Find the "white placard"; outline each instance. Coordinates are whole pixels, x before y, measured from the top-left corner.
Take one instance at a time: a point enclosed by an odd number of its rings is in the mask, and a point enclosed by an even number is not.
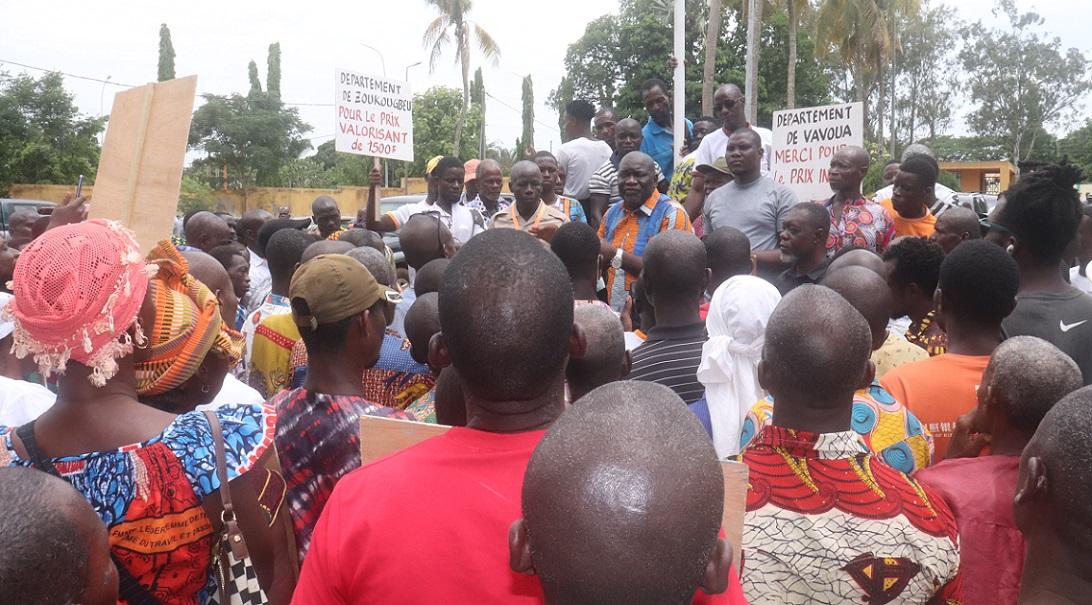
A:
[[[412,96],[408,83],[339,69],[336,72],[335,97],[335,151],[413,162]]]
[[[778,111],[773,114],[773,144],[772,179],[791,188],[800,200],[824,200],[832,195],[828,179],[830,160],[837,151],[846,146],[863,146],[863,108],[861,102]]]

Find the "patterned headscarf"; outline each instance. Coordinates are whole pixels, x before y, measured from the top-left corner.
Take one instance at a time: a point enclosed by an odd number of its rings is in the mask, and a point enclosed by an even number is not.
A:
[[[42,375],[63,374],[70,359],[91,368],[89,381],[99,388],[118,372],[117,359],[132,353],[134,337],[127,332],[134,324],[145,297],[149,279],[156,269],[144,261],[132,233],[116,222],[97,219],[48,230],[24,249],[16,265],[11,288],[15,298],[3,308],[4,318],[14,321],[13,351],[19,359],[32,355]],[[138,344],[144,339],[138,325],[134,336]]]
[[[140,395],[155,396],[175,389],[192,377],[210,351],[217,351],[229,357],[233,366],[240,358],[243,341],[242,335],[223,323],[218,300],[210,289],[190,274],[188,264],[171,242],[166,240],[159,243],[148,256],[148,260],[158,265],[158,272],[149,285],[155,316],[147,330],[150,352],[148,358],[136,364],[137,389]]]

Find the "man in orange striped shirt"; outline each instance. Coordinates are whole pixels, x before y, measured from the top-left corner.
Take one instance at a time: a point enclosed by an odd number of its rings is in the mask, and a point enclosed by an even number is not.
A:
[[[622,310],[630,285],[640,274],[643,267],[642,256],[648,241],[658,233],[672,229],[693,232],[692,226],[684,208],[656,189],[656,165],[649,155],[637,151],[627,154],[621,161],[618,168],[618,186],[622,200],[611,205],[599,226],[598,234],[601,240],[600,255],[608,269],[606,275],[608,301],[617,312]]]

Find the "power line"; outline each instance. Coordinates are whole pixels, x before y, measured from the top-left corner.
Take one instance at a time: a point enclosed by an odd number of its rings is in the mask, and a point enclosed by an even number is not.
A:
[[[502,100],[496,97],[487,91],[484,91],[486,96],[496,101],[507,108],[522,115],[522,110],[516,108]],[[548,124],[534,117],[533,121],[544,127],[554,129],[559,126],[556,124]]]
[[[59,71],[54,69],[49,69],[25,64],[5,59],[0,59],[0,63],[9,64],[29,69],[45,72],[53,72],[60,73],[64,76],[79,79],[129,88],[137,85],[126,84],[111,80],[104,80],[104,79],[78,75]]]

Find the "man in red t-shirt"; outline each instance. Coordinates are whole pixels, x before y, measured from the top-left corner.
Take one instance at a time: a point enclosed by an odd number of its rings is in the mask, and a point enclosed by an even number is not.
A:
[[[530,461],[523,485],[523,518],[513,524],[509,534],[511,565],[517,572],[540,576],[548,603],[689,603],[699,586],[709,594],[728,590],[727,603],[746,603],[731,567],[731,547],[718,536],[724,500],[724,484],[715,451],[698,422],[672,390],[659,384],[637,381],[613,382],[592,391],[559,418],[540,443]]]
[[[543,593],[539,580],[510,570],[505,543],[509,524],[520,515],[520,489],[527,462],[546,429],[564,411],[564,371],[569,354],[582,354],[584,338],[573,322],[573,291],[564,265],[531,236],[517,230],[490,230],[470,240],[449,265],[439,292],[440,333],[431,340],[430,360],[437,368],[452,365],[462,380],[468,424],[366,466],[342,478],[318,522],[293,600],[294,604],[542,602]]]

